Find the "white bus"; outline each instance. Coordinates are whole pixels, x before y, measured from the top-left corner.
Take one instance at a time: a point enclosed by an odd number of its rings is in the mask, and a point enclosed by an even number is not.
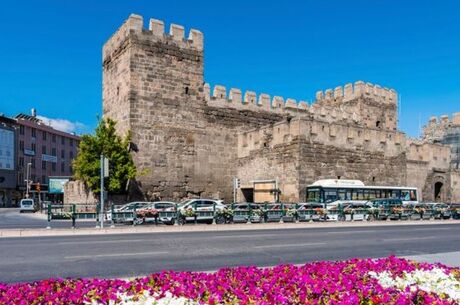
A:
[[[313,202],[322,203],[331,206],[335,206],[342,202],[355,202],[364,203],[370,200],[375,199],[388,198],[401,199],[403,204],[418,203],[418,195],[417,188],[413,187],[379,186],[365,186],[363,182],[359,180],[329,179],[322,180],[319,180],[308,186],[306,193],[306,202]]]

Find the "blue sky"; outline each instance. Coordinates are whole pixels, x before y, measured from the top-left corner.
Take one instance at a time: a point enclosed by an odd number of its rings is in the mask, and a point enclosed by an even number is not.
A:
[[[29,112],[33,106],[44,117],[69,120],[67,128],[89,133],[97,123],[97,115],[101,113],[101,49],[103,44],[131,13],[143,14],[145,23],[152,17],[170,23],[183,24],[187,29],[196,28],[205,34],[205,80],[213,85],[217,84],[303,100],[312,100],[316,91],[361,80],[396,89],[401,96],[402,103],[400,129],[412,136],[418,135],[420,117],[423,125],[431,115],[449,114],[460,110],[460,26],[458,22],[459,1],[400,1],[394,0],[338,1],[178,1],[174,0],[162,1],[64,1],[18,1],[2,4],[0,11],[0,112],[13,115],[19,112]]]

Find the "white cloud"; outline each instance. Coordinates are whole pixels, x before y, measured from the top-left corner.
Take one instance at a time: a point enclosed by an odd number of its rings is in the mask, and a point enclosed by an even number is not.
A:
[[[54,119],[41,116],[38,115],[37,118],[43,121],[45,124],[50,126],[58,130],[69,133],[72,133],[84,130],[86,129],[86,127],[83,123],[77,122],[72,122],[68,120],[64,119]]]

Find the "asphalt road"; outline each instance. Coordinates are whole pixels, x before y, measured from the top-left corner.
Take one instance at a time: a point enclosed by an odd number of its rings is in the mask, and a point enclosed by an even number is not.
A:
[[[47,219],[46,213],[19,213],[19,208],[0,208],[0,229],[25,229],[46,228],[48,224]],[[70,220],[52,220],[51,226],[54,228],[71,228],[72,224]],[[77,220],[76,226],[79,228],[90,228],[96,226],[96,220]],[[105,224],[110,226],[110,223]]]
[[[110,278],[139,276],[167,269],[202,271],[209,271],[228,266],[248,265],[267,266],[283,263],[293,263],[298,264],[318,260],[336,260],[357,257],[381,257],[390,255],[405,256],[412,256],[460,251],[460,224],[443,225],[381,226],[374,224],[372,226],[348,228],[320,228],[209,232],[203,232],[78,236],[19,238],[8,238],[0,239],[0,282],[32,281],[52,277],[105,277]]]

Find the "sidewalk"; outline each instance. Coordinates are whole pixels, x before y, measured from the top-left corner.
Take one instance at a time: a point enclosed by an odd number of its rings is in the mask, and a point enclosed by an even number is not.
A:
[[[164,233],[187,232],[231,231],[252,230],[289,229],[307,229],[330,228],[346,228],[386,226],[407,226],[422,225],[426,226],[435,225],[451,225],[460,224],[459,220],[433,220],[429,221],[398,221],[360,222],[328,222],[324,223],[320,222],[283,223],[241,224],[210,225],[204,224],[189,224],[182,226],[148,226],[144,225],[138,226],[130,226],[110,228],[108,224],[104,229],[92,228],[80,228],[74,229],[68,228],[44,229],[0,229],[0,238],[17,237],[56,236],[100,235],[111,234],[127,234],[150,233]]]

